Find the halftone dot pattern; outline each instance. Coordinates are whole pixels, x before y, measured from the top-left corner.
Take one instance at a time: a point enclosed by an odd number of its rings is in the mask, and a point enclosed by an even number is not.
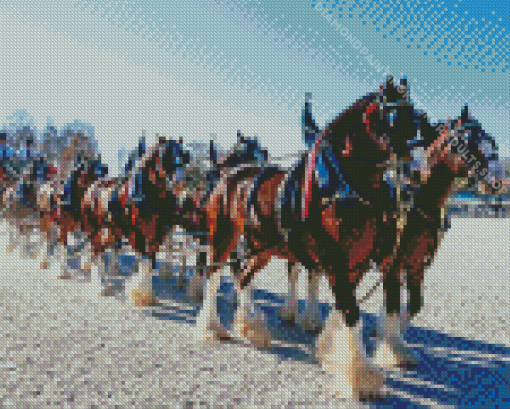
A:
[[[6,0],[0,6],[0,206],[0,407],[272,408],[433,407],[510,407],[509,200],[510,174],[510,8],[506,1],[452,0],[190,0],[186,2],[126,0],[76,0],[70,3],[47,0]],[[423,278],[423,306],[402,335],[400,317],[382,314],[394,281],[383,284],[381,270],[395,265],[409,289]],[[355,331],[344,325],[351,315],[334,314],[351,294],[349,283],[365,273],[354,291],[362,312]],[[205,237],[212,240],[216,255],[232,251],[229,265],[206,281],[200,274],[214,261]],[[332,272],[347,259],[345,275],[333,277],[286,259],[293,251],[297,260]],[[404,205],[406,217],[394,221],[403,237],[393,247],[393,206]],[[399,157],[405,138],[415,136],[410,162]],[[382,383],[385,396],[368,405],[357,398],[377,393]],[[396,156],[376,166],[389,141]],[[376,259],[391,246],[398,261]],[[464,177],[487,166],[479,182]],[[261,251],[244,265],[245,249]],[[277,241],[271,262],[264,251]],[[250,289],[237,294],[236,279]],[[488,197],[491,188],[505,195]],[[411,311],[421,299],[409,299]]]

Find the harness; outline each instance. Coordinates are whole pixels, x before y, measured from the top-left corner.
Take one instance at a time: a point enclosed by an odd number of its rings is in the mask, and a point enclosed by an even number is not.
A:
[[[424,218],[427,222],[427,228],[436,228],[438,222],[440,222],[439,231],[442,232],[446,232],[451,226],[448,211],[445,207],[437,210],[437,212],[429,213],[425,212],[420,206],[413,206],[409,212],[410,214],[419,215]]]

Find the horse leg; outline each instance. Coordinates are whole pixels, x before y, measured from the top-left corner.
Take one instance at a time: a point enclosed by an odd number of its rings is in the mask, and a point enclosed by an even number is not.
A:
[[[421,274],[421,277],[419,277],[408,275],[407,279],[409,300],[409,304],[408,313],[403,322],[403,327],[407,328],[412,318],[414,318],[419,312],[423,306],[424,302],[423,293],[423,274]]]
[[[361,333],[362,326],[359,322],[359,310],[355,296],[356,285],[350,282],[347,277],[337,274],[329,276],[332,283],[332,289],[336,302],[335,308],[329,315],[322,332],[317,339],[315,355],[322,367],[335,376],[330,389],[339,397],[357,399],[371,397],[379,397],[384,381],[384,376],[382,372],[368,362],[363,343]],[[345,274],[346,270],[338,270]]]
[[[388,266],[383,266],[383,285],[384,293],[383,318],[379,319],[377,332],[379,341],[375,351],[374,360],[379,366],[390,369],[400,368],[401,369],[410,369],[416,365],[416,359],[406,346],[402,335],[406,328],[408,320],[408,315],[407,308],[402,309],[400,297],[401,297],[401,281],[400,274],[403,270],[403,264],[399,256],[397,259]]]
[[[78,266],[77,268],[80,272],[85,278],[89,278],[90,272],[90,264],[84,266],[85,263],[83,261],[85,253],[85,249],[87,242],[83,236],[83,232],[82,232],[81,228],[76,228],[76,225],[73,230],[73,233],[75,245],[73,251],[74,257],[78,262]]]
[[[27,255],[32,259],[37,259],[39,253],[40,247],[39,245],[41,241],[42,232],[40,230],[38,231],[37,225],[38,223],[32,218],[30,219],[31,223],[30,228],[28,235],[28,243],[26,247]],[[33,239],[35,234],[35,240]],[[31,216],[34,217],[36,216]]]
[[[191,302],[199,303],[203,301],[204,291],[204,287],[206,274],[207,262],[207,253],[202,251],[197,254],[197,268],[191,279],[189,283],[187,295]]]
[[[92,246],[89,240],[82,238],[84,242],[84,247],[82,253],[81,261],[80,266],[81,271],[85,278],[90,279],[92,271]],[[83,231],[81,234],[84,235]]]
[[[15,248],[19,247],[22,247],[23,243],[24,236],[23,233],[23,224],[21,219],[16,218],[13,222],[12,229],[12,248],[11,253]]]
[[[285,322],[294,323],[298,314],[298,300],[297,296],[296,287],[299,271],[297,263],[291,262],[287,262],[288,286],[287,304],[279,311],[278,316],[280,320]]]
[[[156,267],[156,253],[151,254],[150,256],[142,255],[141,266],[139,273],[134,277],[132,279],[129,284],[129,293],[132,303],[137,307],[146,307],[156,305],[156,298],[153,291],[152,281],[153,271]]]
[[[213,266],[209,272],[209,280],[207,281],[204,301],[201,309],[195,323],[195,335],[201,340],[209,342],[213,341],[217,341],[228,337],[228,332],[227,330],[220,321],[217,312],[217,300],[216,295],[219,289],[221,283],[222,269]]]
[[[320,270],[311,270],[308,275],[308,294],[304,319],[301,324],[304,330],[313,333],[319,333],[322,328],[322,321],[320,315],[319,307],[320,307],[318,298],[320,278],[321,278]]]
[[[73,276],[68,265],[69,259],[68,251],[69,239],[69,231],[66,224],[62,224],[60,228],[59,241],[62,245],[59,252],[57,252],[57,258],[59,266],[61,273],[57,278],[62,279],[71,279]]]
[[[107,295],[113,296],[119,294],[122,300],[125,301],[126,300],[125,293],[125,278],[121,275],[120,271],[120,267],[119,258],[122,244],[119,240],[115,245],[113,250],[110,253],[112,256],[108,263],[108,267],[106,271],[107,279],[107,285],[104,290]]]
[[[83,243],[80,235],[80,231],[76,229],[76,226],[72,226],[70,230],[72,231],[66,234],[72,233],[72,240],[66,248],[66,258],[65,267],[63,267],[69,271],[72,270],[79,270],[81,273],[81,252]],[[70,262],[73,262],[74,266],[72,267],[70,266]]]
[[[181,264],[180,266],[176,284],[178,289],[183,289],[186,287],[187,271],[187,252],[186,247],[187,249],[186,243],[184,243],[181,248],[182,252],[181,259]]]
[[[46,235],[46,253],[44,259],[41,263],[40,268],[43,269],[48,269],[50,265],[50,258],[54,257],[57,246],[57,239],[58,237],[57,226],[53,225],[50,220],[46,220],[46,227],[45,225],[46,232],[45,237]],[[43,245],[42,241],[40,244]]]
[[[258,271],[262,270],[269,262],[271,258],[271,254],[261,252],[248,258],[241,270],[239,275],[235,280],[235,290],[238,295],[239,302],[238,307],[234,314],[233,335],[237,338],[248,338],[254,346],[261,348],[269,348],[271,345],[271,335],[267,327],[263,313],[253,313],[254,306],[252,300],[252,289],[250,284],[252,279]]]

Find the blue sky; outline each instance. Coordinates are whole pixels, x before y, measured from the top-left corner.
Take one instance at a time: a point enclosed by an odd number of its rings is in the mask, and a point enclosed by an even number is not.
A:
[[[257,134],[275,157],[303,150],[300,129],[300,118],[305,92],[313,92],[315,116],[321,126],[361,96],[378,88],[387,74],[408,78],[413,102],[434,120],[457,116],[465,103],[469,103],[470,110],[499,143],[502,156],[510,156],[510,28],[509,7],[501,0],[484,3],[472,0],[403,2],[391,1],[316,0],[274,1],[190,0],[186,2],[120,0],[61,2],[42,0],[18,0],[0,5],[0,53],[1,85],[5,93],[0,103],[0,117],[8,117],[17,109],[25,109],[33,115],[39,128],[44,126],[49,115],[60,125],[76,119],[93,124],[104,157],[116,170],[117,152],[122,144],[131,149],[144,129],[148,132],[149,142],[156,132],[169,136],[183,135],[186,140],[206,140],[212,132],[226,147],[235,141],[237,128],[249,135]]]

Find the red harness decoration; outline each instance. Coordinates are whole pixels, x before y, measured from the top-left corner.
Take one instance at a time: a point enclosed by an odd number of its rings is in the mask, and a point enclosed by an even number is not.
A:
[[[302,210],[302,219],[303,221],[307,219],[309,211],[309,203],[311,199],[311,192],[312,188],[313,176],[315,169],[315,163],[316,153],[318,146],[322,140],[322,136],[316,139],[316,141],[314,146],[308,159],[307,167],[305,177],[305,183],[303,199]]]

